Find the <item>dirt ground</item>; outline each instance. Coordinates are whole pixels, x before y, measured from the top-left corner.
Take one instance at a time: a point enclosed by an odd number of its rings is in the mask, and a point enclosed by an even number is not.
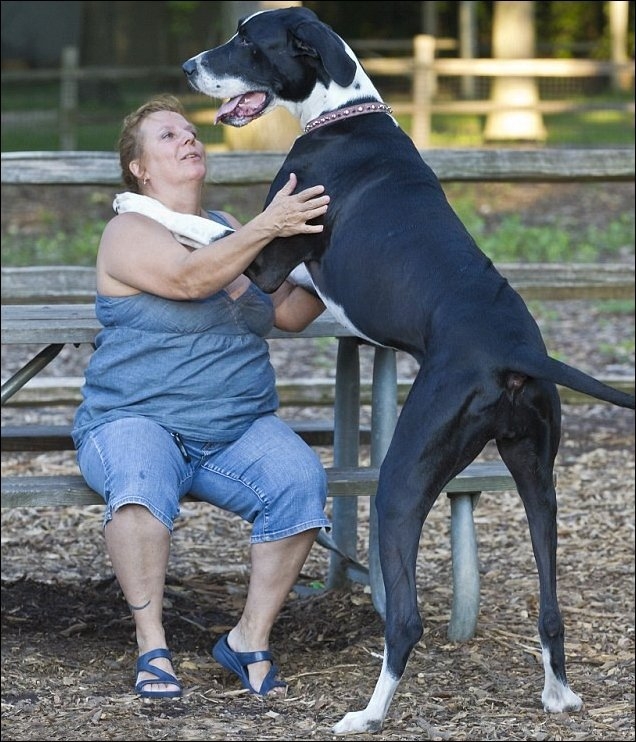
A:
[[[12,740],[334,740],[331,728],[345,712],[366,706],[381,667],[384,628],[362,584],[345,591],[321,590],[329,568],[329,554],[316,545],[273,631],[272,650],[290,689],[284,700],[250,696],[209,655],[214,639],[234,623],[243,603],[248,577],[247,526],[229,515],[201,504],[188,504],[175,531],[166,589],[165,624],[176,670],[186,689],[182,700],[142,701],[132,692],[136,655],[132,622],[104,552],[99,507],[2,511],[2,739]],[[559,597],[565,622],[568,681],[585,703],[579,713],[548,715],[540,707],[543,673],[537,632],[538,586],[523,508],[516,493],[484,493],[475,512],[481,571],[481,601],[477,636],[465,643],[450,643],[446,635],[452,600],[448,500],[441,496],[424,526],[416,576],[425,634],[411,657],[381,733],[356,737],[362,740],[634,740],[634,414],[605,404],[564,406],[562,443],[557,462],[559,509]],[[634,372],[634,316],[601,312],[584,302],[565,302],[539,314],[547,345],[584,369],[602,375]],[[498,208],[531,209],[534,220],[544,219],[548,205],[573,219],[599,218],[595,205],[602,203],[606,218],[618,209],[633,208],[633,190],[575,191],[558,187],[549,192],[479,192],[494,218]],[[333,368],[333,347],[307,346],[301,357],[280,346],[271,349],[278,375],[327,375]],[[28,457],[2,453],[2,474],[28,469],[42,473],[75,469],[71,452]],[[361,501],[359,516],[359,559],[366,562],[367,505]],[[65,350],[51,373],[68,374],[78,362],[73,350]],[[625,355],[607,351],[631,338],[632,350]],[[3,356],[3,378],[21,361]],[[41,419],[58,420],[69,411],[45,410]],[[413,371],[408,359],[400,358],[401,375]],[[3,423],[18,413],[3,408]]]

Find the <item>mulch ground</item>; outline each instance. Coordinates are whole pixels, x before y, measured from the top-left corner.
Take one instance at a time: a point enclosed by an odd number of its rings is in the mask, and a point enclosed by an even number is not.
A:
[[[345,591],[321,591],[329,566],[329,553],[316,545],[303,569],[298,591],[291,594],[272,634],[272,648],[290,689],[285,699],[251,697],[212,658],[209,650],[216,637],[234,623],[243,603],[248,577],[248,532],[244,523],[208,506],[189,503],[175,531],[166,589],[165,624],[177,671],[186,688],[182,700],[142,701],[132,692],[136,654],[132,622],[104,552],[100,507],[3,511],[2,518],[2,740],[334,740],[331,728],[346,712],[366,706],[379,673],[383,648],[383,626],[363,585]],[[537,632],[538,584],[523,508],[516,493],[484,493],[475,512],[481,570],[481,602],[477,636],[465,643],[450,643],[446,635],[452,600],[448,500],[441,496],[424,526],[416,576],[425,634],[411,657],[381,733],[356,739],[394,740],[634,740],[634,414],[605,404],[564,406],[562,443],[557,462],[559,509],[559,597],[565,622],[568,681],[585,703],[579,713],[548,715],[540,706],[543,672]],[[561,303],[540,316],[548,346],[587,370],[601,374],[633,372],[634,316],[602,314],[582,302]],[[330,374],[335,350],[323,343],[292,351],[274,346],[273,357],[279,376]],[[2,454],[2,473],[72,471],[75,464],[71,452],[29,456]],[[368,525],[366,502],[360,502],[359,558],[365,562]],[[76,351],[66,349],[50,373],[75,373]],[[60,421],[69,411],[30,411],[31,420]],[[608,357],[607,349],[632,338],[632,351],[625,357]],[[21,361],[3,354],[3,378]],[[7,408],[3,410],[3,423],[19,413]],[[407,359],[401,359],[402,374],[413,370]],[[575,212],[583,199],[579,198],[566,207]],[[368,374],[369,362],[363,354],[363,372]],[[305,410],[303,414],[324,414],[325,410]]]
[[[247,532],[240,522],[204,505],[190,505],[176,531],[166,593],[166,628],[178,672],[187,689],[183,699],[169,702],[141,701],[132,692],[136,654],[131,620],[103,552],[99,508],[7,512],[3,517],[2,574],[2,737],[11,740],[205,740],[333,739],[330,728],[346,711],[365,706],[380,671],[384,627],[362,585],[347,591],[312,592],[312,586],[324,580],[328,567],[328,553],[315,546],[302,574],[303,595],[292,594],[273,632],[272,647],[291,689],[284,700],[249,697],[208,654],[215,637],[231,626],[242,606],[247,582]],[[469,643],[449,643],[446,634],[452,597],[449,552],[449,505],[441,497],[424,527],[418,567],[418,588],[426,633],[411,657],[382,733],[359,739],[436,740],[629,740],[634,738],[634,438],[632,414],[596,405],[566,409],[566,425],[578,433],[564,442],[559,469],[559,590],[565,623],[569,682],[586,704],[580,713],[548,715],[541,709],[542,669],[537,633],[537,583],[522,505],[515,493],[483,494],[475,514],[479,543],[482,600],[477,634]],[[367,521],[361,510],[360,557],[365,558]]]

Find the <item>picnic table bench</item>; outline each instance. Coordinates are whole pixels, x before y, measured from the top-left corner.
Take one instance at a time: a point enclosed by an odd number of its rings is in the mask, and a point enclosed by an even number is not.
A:
[[[335,379],[310,380],[306,383],[278,381],[281,403],[291,400],[308,405],[333,404],[333,421],[292,421],[292,425],[312,445],[333,445],[333,466],[326,467],[332,504],[333,540],[327,587],[342,587],[350,580],[369,582],[375,608],[384,615],[384,590],[379,566],[375,512],[371,506],[367,567],[360,567],[357,556],[357,497],[374,495],[379,467],[389,444],[401,403],[410,387],[410,380],[398,379],[394,349],[375,347],[372,381],[360,379],[359,340],[326,313],[299,334],[272,332],[272,338],[337,337],[338,347]],[[62,379],[38,375],[66,344],[91,344],[99,329],[92,302],[94,295],[94,271],[89,267],[2,268],[2,344],[45,347],[2,386],[2,406],[76,405],[80,398],[81,379]],[[630,150],[538,151],[486,150],[432,150],[425,157],[443,181],[507,181],[632,180],[634,176],[634,152]],[[501,462],[475,462],[444,487],[450,499],[453,600],[447,636],[454,641],[469,639],[475,632],[479,607],[479,569],[473,511],[480,493],[515,490],[515,485],[506,467]],[[527,299],[634,298],[634,267],[587,265],[500,265],[501,271]],[[104,152],[31,152],[2,154],[2,185],[94,185],[121,188],[117,155]],[[102,501],[78,475],[22,475],[2,478],[2,507],[70,506],[98,503]],[[284,153],[214,153],[209,155],[209,179],[215,183],[265,183],[271,180],[283,161]],[[2,425],[2,451],[68,450],[72,445],[68,426]],[[371,426],[360,427],[360,405],[371,404]],[[370,444],[370,466],[360,466],[360,443]],[[604,379],[616,386],[633,390],[633,380]]]

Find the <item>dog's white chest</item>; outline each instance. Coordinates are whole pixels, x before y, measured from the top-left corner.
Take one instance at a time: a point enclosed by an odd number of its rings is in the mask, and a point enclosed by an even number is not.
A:
[[[351,322],[342,306],[334,302],[326,296],[322,294],[318,288],[315,289],[327,308],[336,321],[337,321],[351,332],[359,337],[364,339],[370,343],[378,345],[377,341],[374,340],[363,333]]]

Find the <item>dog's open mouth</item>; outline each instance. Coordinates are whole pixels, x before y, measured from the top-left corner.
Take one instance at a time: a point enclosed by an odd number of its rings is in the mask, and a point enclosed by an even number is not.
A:
[[[221,123],[230,125],[236,127],[240,127],[245,125],[262,114],[269,101],[269,97],[265,92],[259,91],[253,91],[233,98],[227,101],[220,106],[215,117],[215,123]]]

